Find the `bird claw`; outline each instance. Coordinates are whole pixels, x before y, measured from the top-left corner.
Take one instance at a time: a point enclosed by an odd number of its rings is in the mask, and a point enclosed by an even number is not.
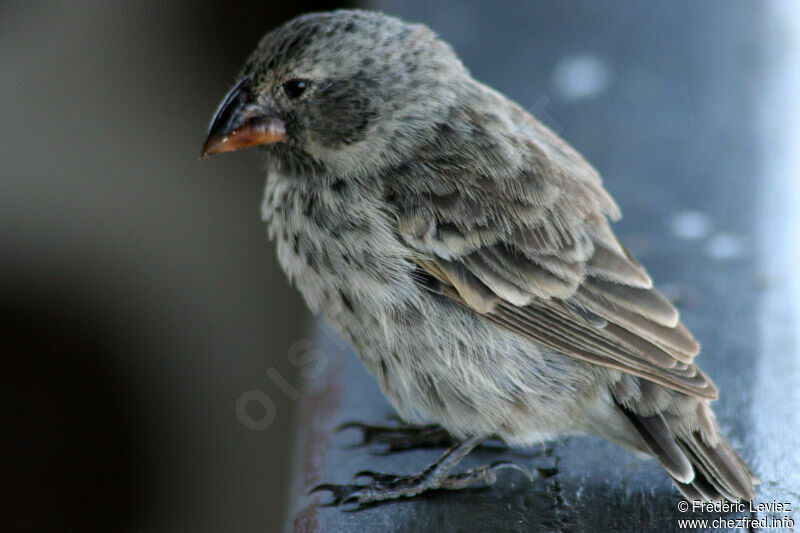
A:
[[[428,478],[425,474],[414,476],[400,476],[367,470],[356,473],[353,477],[354,482],[361,478],[367,478],[369,482],[344,485],[326,484],[318,485],[309,494],[327,490],[332,493],[334,499],[323,505],[330,506],[339,506],[350,503],[358,503],[361,509],[364,505],[398,498],[414,496],[426,490],[441,489],[455,490],[486,487],[494,484],[496,480],[496,472],[505,469],[517,470],[532,482],[534,478],[529,469],[519,464],[508,461],[502,461],[437,479]]]
[[[385,454],[419,448],[441,447],[452,445],[452,439],[446,431],[437,425],[426,425],[422,426],[406,425],[398,418],[394,417],[389,420],[393,425],[372,425],[356,421],[346,422],[336,427],[336,434],[352,428],[361,432],[361,442],[353,447],[367,446],[376,443],[388,445]]]
[[[332,500],[324,504],[326,506],[340,506],[349,503],[360,503],[360,498],[363,488],[369,485],[352,484],[350,485],[339,485],[326,483],[315,486],[309,493],[310,496],[318,492],[327,491],[331,493],[333,497]]]
[[[356,473],[353,477],[354,482],[361,478],[368,478],[370,482],[340,485],[327,483],[318,485],[309,492],[309,496],[315,493],[325,491],[331,492],[333,499],[325,505],[330,506],[339,506],[351,503],[363,504],[384,499],[380,494],[385,493],[390,493],[401,486],[417,479],[414,475],[405,477],[367,470]],[[401,490],[399,495],[403,495]]]
[[[393,482],[398,480],[399,476],[373,471],[366,470],[358,472],[354,475],[353,479],[356,480],[361,477],[365,477],[369,478],[372,482],[383,483],[388,483]]]
[[[365,422],[355,421],[343,422],[335,428],[335,432],[339,433],[348,429],[370,430],[385,431],[395,431],[399,429],[410,428],[414,428],[418,426],[404,426],[402,420],[395,415],[393,415],[386,418],[387,422],[395,424],[396,425],[376,425],[364,423]]]
[[[490,469],[496,472],[500,470],[507,469],[515,470],[522,473],[528,480],[528,481],[533,483],[534,477],[528,468],[517,463],[509,461],[500,461],[494,463],[490,465]]]

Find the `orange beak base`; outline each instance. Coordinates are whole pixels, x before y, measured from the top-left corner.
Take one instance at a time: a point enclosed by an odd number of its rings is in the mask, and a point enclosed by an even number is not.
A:
[[[209,134],[202,150],[201,159],[217,154],[270,143],[285,141],[286,137],[285,125],[281,120],[274,118],[263,121],[251,121],[227,133]]]

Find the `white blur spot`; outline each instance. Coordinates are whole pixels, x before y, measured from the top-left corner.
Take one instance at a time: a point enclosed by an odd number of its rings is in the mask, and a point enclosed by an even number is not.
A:
[[[711,258],[720,261],[735,259],[740,258],[746,255],[748,251],[748,247],[744,238],[739,235],[731,233],[719,233],[712,236],[706,244],[706,251]]]
[[[610,68],[606,61],[596,56],[584,54],[563,57],[556,66],[553,73],[553,85],[561,98],[568,101],[574,101],[594,97],[602,93],[610,83]]]
[[[673,216],[671,222],[671,228],[674,235],[681,239],[690,240],[698,240],[706,238],[711,233],[712,225],[710,218],[704,213],[697,211],[682,211]]]

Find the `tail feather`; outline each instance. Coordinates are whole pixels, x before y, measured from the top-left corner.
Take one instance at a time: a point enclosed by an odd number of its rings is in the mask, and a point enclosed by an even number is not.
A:
[[[673,479],[683,483],[689,483],[694,477],[694,471],[690,462],[686,455],[673,438],[664,418],[660,413],[650,416],[641,416],[623,408],[623,412],[645,442],[649,450],[657,459],[662,466]]]
[[[693,432],[690,436],[679,438],[679,443],[684,452],[689,456],[696,471],[700,473],[716,491],[715,499],[723,498],[729,500],[752,500],[755,496],[754,484],[757,481],[746,464],[724,439],[720,437],[717,443],[712,446],[706,443],[698,432]]]
[[[672,415],[658,412],[647,416],[639,414],[621,403],[617,403],[650,452],[667,472],[683,495],[690,500],[752,500],[755,496],[755,485],[758,480],[744,461],[732,448],[719,433],[719,428],[713,420],[713,415],[705,402],[699,401],[696,412],[704,425],[703,429],[687,430],[685,423],[681,423]],[[703,434],[712,436],[714,443],[710,444]]]
[[[722,499],[722,495],[718,492],[701,472],[697,472],[694,479],[689,483],[683,483],[673,478],[673,481],[678,489],[687,500],[692,501],[700,500],[703,501],[716,501]]]

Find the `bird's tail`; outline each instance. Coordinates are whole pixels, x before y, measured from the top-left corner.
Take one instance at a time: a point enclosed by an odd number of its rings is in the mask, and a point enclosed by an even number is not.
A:
[[[711,500],[750,501],[755,497],[754,485],[758,483],[758,479],[746,463],[723,437],[708,402],[681,395],[671,407],[679,406],[679,416],[673,408],[646,415],[640,414],[637,409],[616,402],[646,446],[647,451],[653,455],[670,476],[682,494],[689,500]]]

